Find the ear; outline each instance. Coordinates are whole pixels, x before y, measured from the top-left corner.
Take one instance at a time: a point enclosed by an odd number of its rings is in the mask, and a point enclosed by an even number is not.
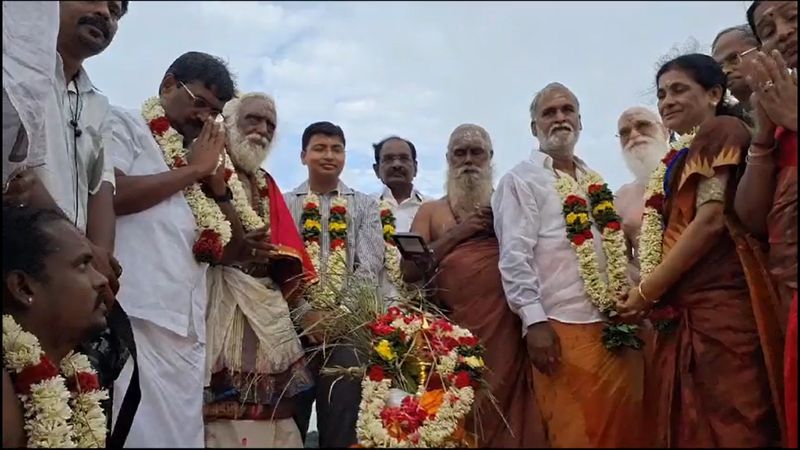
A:
[[[33,301],[34,295],[34,290],[30,283],[30,278],[24,273],[17,271],[13,271],[7,275],[5,281],[6,289],[10,295],[10,298],[13,302],[15,306],[21,309],[26,309],[30,307]]]
[[[174,76],[170,73],[167,73],[162,80],[161,84],[159,88],[159,94],[164,95],[172,95],[174,91],[178,89],[178,83]]]
[[[707,92],[710,103],[716,106],[723,101],[724,92],[721,86],[715,86]]]
[[[538,138],[537,134],[535,121],[532,120],[530,123],[530,126],[533,137]]]
[[[377,163],[374,163],[372,167],[373,167],[374,172],[377,178],[378,177],[380,180],[379,166]]]
[[[306,150],[301,150],[301,155],[300,153],[301,161],[302,165],[307,166],[306,160],[306,156],[307,154]]]
[[[414,169],[412,175],[412,179],[416,177],[418,170],[418,163],[415,159],[413,162],[413,165]]]
[[[582,118],[580,114],[578,114],[578,128],[581,132],[582,130]]]
[[[494,152],[495,151],[491,150],[489,152],[490,157],[489,159],[491,160],[493,158]]]

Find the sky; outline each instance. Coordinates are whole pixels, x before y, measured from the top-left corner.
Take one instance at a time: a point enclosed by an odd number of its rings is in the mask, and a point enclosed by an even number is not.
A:
[[[746,1],[718,2],[132,2],[113,42],[105,52],[87,61],[86,68],[94,84],[116,105],[137,110],[145,99],[155,94],[165,71],[174,59],[186,51],[203,51],[223,58],[229,65],[242,92],[263,91],[275,97],[279,116],[276,141],[266,165],[284,191],[293,189],[308,176],[300,161],[300,136],[307,125],[324,119],[342,126],[347,140],[347,163],[342,179],[353,188],[373,194],[382,188],[372,169],[374,143],[391,134],[411,140],[418,150],[419,172],[414,184],[426,195],[437,196],[443,194],[446,144],[451,131],[461,123],[475,123],[487,129],[494,143],[496,180],[538,146],[530,133],[528,106],[537,91],[553,80],[570,87],[580,100],[583,128],[576,152],[615,189],[632,179],[624,165],[615,133],[618,115],[629,106],[643,105],[655,108],[653,87],[657,61],[674,49],[695,41],[706,54],[718,30],[745,22]]]

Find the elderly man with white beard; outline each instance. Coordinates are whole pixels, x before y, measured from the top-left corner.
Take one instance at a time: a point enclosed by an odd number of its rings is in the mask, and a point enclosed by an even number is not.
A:
[[[638,106],[624,110],[618,121],[618,135],[622,149],[622,154],[626,165],[635,178],[633,182],[623,185],[616,193],[614,203],[623,222],[623,230],[625,234],[629,260],[628,275],[632,286],[639,286],[639,268],[637,251],[639,234],[644,207],[644,191],[650,175],[656,168],[669,149],[669,134],[656,113],[644,107]]]
[[[501,179],[493,198],[494,226],[500,245],[499,267],[509,307],[521,318],[521,331],[535,369],[533,374],[536,396],[553,447],[629,447],[642,445],[639,433],[643,395],[643,358],[641,353],[624,347],[609,351],[603,344],[607,317],[601,309],[613,305],[614,293],[605,288],[610,274],[626,288],[624,242],[606,238],[619,229],[619,218],[615,216],[611,194],[599,178],[574,152],[582,127],[578,98],[561,83],[551,83],[536,94],[530,106],[531,130],[539,145],[527,160],[520,163]]]
[[[293,419],[295,395],[313,386],[313,381],[307,368],[301,344],[290,317],[290,307],[296,307],[304,283],[315,278],[314,271],[281,193],[271,176],[261,167],[273,143],[277,119],[274,101],[266,94],[252,93],[233,99],[226,104],[223,111],[228,135],[227,150],[233,165],[225,171],[229,181],[236,177],[242,184],[230,183],[235,204],[246,232],[246,242],[250,249],[234,266],[211,266],[208,271],[209,303],[207,317],[206,389],[204,410],[206,447],[215,448],[267,447],[274,448],[303,447],[300,433]]]
[[[486,398],[479,399],[478,417],[471,418],[479,427],[478,443],[480,447],[499,448],[535,448],[548,447],[541,416],[534,396],[530,363],[519,333],[520,319],[508,309],[498,268],[499,248],[493,229],[490,203],[492,192],[492,144],[488,132],[477,125],[465,124],[456,128],[450,136],[447,153],[448,171],[445,197],[422,204],[412,223],[411,230],[429,242],[433,253],[426,261],[403,261],[404,276],[407,282],[416,282],[424,277],[416,262],[429,274],[436,272],[431,281],[433,301],[447,311],[451,320],[472,332],[486,348],[487,381],[498,404],[493,404]],[[472,422],[464,428],[469,431],[476,429]]]

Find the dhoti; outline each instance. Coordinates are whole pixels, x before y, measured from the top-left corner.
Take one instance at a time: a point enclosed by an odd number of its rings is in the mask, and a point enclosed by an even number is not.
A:
[[[562,352],[561,365],[553,375],[547,376],[533,368],[536,397],[547,427],[548,435],[552,447],[597,448],[641,446],[644,358],[641,352],[626,349],[616,354],[605,349],[601,341],[604,323],[566,324],[551,320],[549,321],[559,338]]]
[[[126,448],[159,447],[189,447],[204,448],[203,400],[203,381],[205,357],[205,344],[199,342],[196,336],[183,337],[147,321],[131,317],[130,321],[136,343],[140,376],[141,400],[125,445]],[[113,420],[115,421],[132,374],[132,361],[128,360],[114,386]]]

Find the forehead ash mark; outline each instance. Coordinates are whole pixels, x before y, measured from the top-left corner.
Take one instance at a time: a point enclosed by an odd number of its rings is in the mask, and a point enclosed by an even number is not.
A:
[[[618,121],[619,126],[628,121],[632,121],[640,119],[645,119],[657,124],[660,123],[660,117],[653,111],[645,107],[640,107],[636,106],[638,107],[633,107],[626,110],[622,113]]]
[[[487,149],[492,149],[491,139],[487,131],[483,128],[477,125],[471,124],[461,124],[451,133],[448,144],[448,149],[451,150],[457,146],[472,143],[479,145]]]

